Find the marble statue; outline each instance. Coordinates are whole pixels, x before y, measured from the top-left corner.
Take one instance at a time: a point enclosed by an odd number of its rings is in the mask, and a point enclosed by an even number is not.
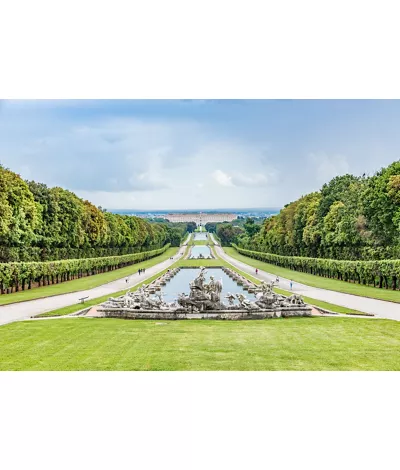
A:
[[[209,284],[205,282],[205,274],[206,270],[204,267],[200,267],[200,272],[196,278],[189,284],[190,290],[189,295],[181,294],[178,299],[178,304],[185,308],[188,307],[193,311],[215,310],[219,310],[225,307],[221,300],[222,284],[222,280],[216,282],[214,276],[210,276]]]

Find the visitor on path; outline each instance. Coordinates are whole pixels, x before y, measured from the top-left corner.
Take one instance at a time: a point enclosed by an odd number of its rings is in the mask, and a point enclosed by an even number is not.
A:
[[[290,280],[290,290],[292,290],[293,286],[293,282],[294,281]]]
[[[139,268],[138,273],[140,276],[141,272],[141,269]]]
[[[276,281],[274,282],[279,283],[279,278],[277,275],[276,280]]]
[[[128,283],[129,278],[126,278],[126,283]]]
[[[258,275],[258,270],[257,267],[255,273],[256,271],[256,275]]]

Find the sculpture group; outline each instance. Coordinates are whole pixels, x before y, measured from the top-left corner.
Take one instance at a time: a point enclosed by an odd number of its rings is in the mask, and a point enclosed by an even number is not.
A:
[[[255,290],[255,300],[250,300],[242,293],[230,294],[225,295],[226,303],[221,299],[223,287],[222,280],[216,280],[214,276],[210,276],[210,280],[206,283],[206,269],[201,267],[197,276],[189,285],[190,290],[189,294],[181,293],[174,302],[164,302],[162,290],[155,292],[148,285],[144,285],[134,293],[129,291],[124,295],[117,298],[111,298],[101,306],[102,311],[111,312],[119,311],[128,312],[135,311],[165,314],[199,314],[213,312],[221,312],[230,313],[245,312],[258,315],[264,313],[267,317],[281,316],[278,312],[285,312],[282,316],[300,316],[309,315],[310,309],[305,304],[301,297],[295,294],[289,297],[282,296],[273,291],[274,283],[267,283],[263,281]]]

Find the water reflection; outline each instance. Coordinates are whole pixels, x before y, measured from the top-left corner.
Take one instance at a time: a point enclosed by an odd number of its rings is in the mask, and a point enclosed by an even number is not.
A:
[[[189,284],[192,280],[196,278],[199,273],[199,268],[184,268],[179,271],[175,277],[162,288],[164,294],[164,300],[167,302],[172,302],[182,293],[189,294],[190,291]],[[244,293],[249,300],[255,300],[254,294],[247,293],[243,288],[234,281],[220,268],[208,268],[205,277],[208,283],[211,275],[215,277],[216,281],[222,279],[223,288],[221,295],[221,299],[224,303],[228,303],[224,297],[229,293],[233,294],[240,293]]]
[[[209,258],[207,257],[211,256],[211,251],[209,247],[205,245],[194,245],[191,251],[191,257],[195,258],[199,258],[199,257],[201,253],[204,258]]]
[[[195,232],[194,235],[194,240],[203,241],[204,241],[208,240],[206,232]]]

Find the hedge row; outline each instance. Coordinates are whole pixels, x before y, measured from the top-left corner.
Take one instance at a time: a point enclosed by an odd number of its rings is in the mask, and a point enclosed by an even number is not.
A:
[[[150,251],[117,256],[77,259],[72,259],[42,262],[22,262],[0,263],[0,288],[1,294],[15,292],[21,289],[30,288],[34,285],[41,286],[62,282],[91,275],[107,272],[143,261],[159,255],[165,252],[170,247],[170,243],[161,248]]]
[[[301,257],[293,256],[285,256],[268,253],[249,250],[239,247],[235,244],[231,245],[240,253],[246,256],[282,267],[302,272],[340,280],[379,287],[391,288],[395,290],[399,288],[400,272],[400,260],[377,260],[365,261],[339,260],[320,258]]]
[[[104,257],[118,256],[154,250],[161,248],[160,244],[147,247],[114,247],[110,248],[105,247],[87,248],[53,248],[31,247],[24,246],[22,247],[12,247],[0,246],[0,263],[15,262],[38,262],[59,260]]]

